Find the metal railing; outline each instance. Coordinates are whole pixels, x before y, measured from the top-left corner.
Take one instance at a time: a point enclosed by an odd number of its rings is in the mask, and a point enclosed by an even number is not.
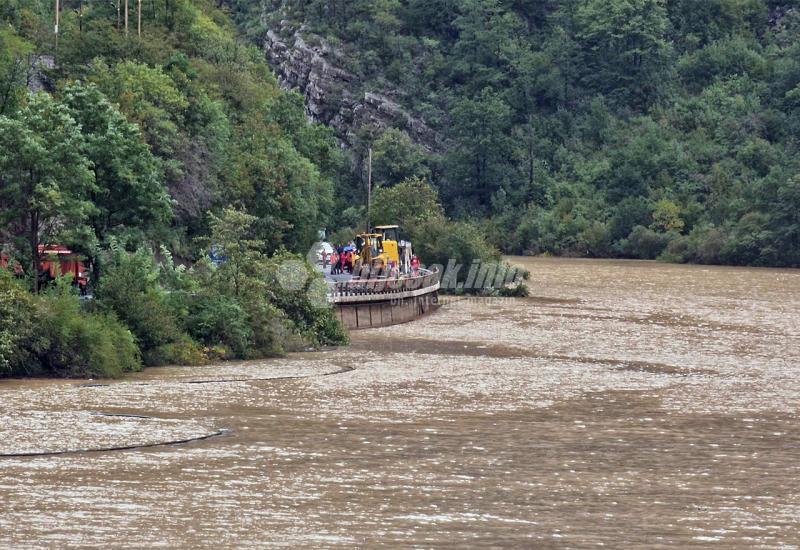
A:
[[[438,270],[432,270],[420,269],[418,275],[395,278],[380,277],[376,278],[356,279],[347,281],[329,282],[329,300],[335,302],[340,298],[364,297],[366,301],[397,298],[404,294],[428,289],[432,291],[438,289],[440,280],[440,274]]]

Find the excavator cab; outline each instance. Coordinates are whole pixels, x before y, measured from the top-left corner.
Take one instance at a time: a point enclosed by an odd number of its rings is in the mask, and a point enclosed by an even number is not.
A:
[[[410,264],[413,254],[410,241],[401,239],[400,230],[399,225],[381,225],[375,227],[375,233],[382,236],[382,245],[385,265],[389,265],[392,261],[397,266],[401,273],[406,274],[410,272]]]
[[[375,269],[381,269],[386,266],[383,248],[382,234],[376,233],[364,233],[356,236],[355,240],[356,248],[358,253],[354,267],[354,271],[360,271],[364,267],[369,267],[370,270]]]
[[[399,240],[399,226],[395,225],[384,225],[375,227],[375,234],[380,235],[381,246],[382,252],[380,256],[384,266],[388,266],[393,263],[399,267],[400,262],[400,258],[398,246]]]

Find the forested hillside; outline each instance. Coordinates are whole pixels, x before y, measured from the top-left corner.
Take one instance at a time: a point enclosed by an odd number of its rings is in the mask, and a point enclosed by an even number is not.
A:
[[[301,259],[321,228],[340,229],[335,238],[345,240],[365,222],[366,150],[374,150],[375,221],[403,221],[425,262],[497,258],[497,251],[769,266],[800,266],[800,9],[790,0],[149,0],[62,0],[58,17],[50,0],[0,1],[0,317],[0,374],[114,375],[149,364],[202,362],[215,357],[252,357],[347,340],[331,312],[313,302],[325,284],[310,270],[299,285],[281,286],[281,265]],[[82,255],[95,299],[80,306],[68,281],[50,281],[43,293],[39,250],[58,245]]]
[[[333,195],[332,174],[336,147],[327,128],[307,124],[297,99],[280,91],[259,50],[238,41],[229,17],[209,2],[172,0],[142,3],[142,37],[137,36],[136,3],[130,2],[129,29],[119,22],[114,2],[63,1],[57,50],[53,28],[53,5],[39,0],[5,0],[0,9],[0,113],[32,132],[35,119],[63,104],[72,120],[52,135],[42,136],[50,149],[58,145],[54,140],[74,140],[71,154],[83,156],[66,164],[83,173],[63,177],[65,186],[85,187],[89,194],[74,196],[90,200],[82,215],[70,219],[75,230],[91,229],[81,241],[86,251],[123,229],[127,236],[184,239],[206,231],[206,211],[224,204],[239,204],[258,218],[258,235],[272,245],[304,250],[315,239],[318,228],[324,227]],[[20,152],[23,141],[41,137],[13,131],[2,133],[4,151]],[[23,171],[25,162],[37,165],[37,170],[58,169],[41,165],[46,156],[13,157],[3,161]],[[54,96],[27,101],[28,85],[34,79]],[[7,189],[1,200],[11,201]]]
[[[394,130],[365,124],[352,129],[355,167],[350,189],[363,189],[363,152],[370,144],[376,151],[376,175],[379,185],[391,186],[412,175],[432,179],[450,216],[477,221],[502,250],[513,253],[547,253],[584,256],[651,258],[693,262],[783,266],[800,266],[800,164],[797,153],[800,124],[800,9],[788,0],[267,0],[260,3],[238,0],[235,10],[242,29],[269,49],[280,43],[309,48],[349,75],[352,95],[381,93],[438,133],[438,143],[413,143],[414,129],[398,124]],[[353,196],[344,177],[341,196]]]
[[[40,0],[2,0],[0,10],[0,264],[0,374],[117,375],[146,364],[194,364],[218,357],[254,357],[347,340],[331,310],[314,306],[312,289],[324,284],[309,270],[300,284],[285,290],[276,279],[282,262],[302,260],[320,229],[326,226],[333,202],[335,174],[341,157],[330,129],[307,122],[300,97],[281,91],[259,49],[239,39],[230,15],[209,0],[107,1],[63,0],[58,34],[54,34],[54,3]],[[91,271],[89,285],[95,299],[80,306],[70,277],[43,285],[38,246],[70,247]]]

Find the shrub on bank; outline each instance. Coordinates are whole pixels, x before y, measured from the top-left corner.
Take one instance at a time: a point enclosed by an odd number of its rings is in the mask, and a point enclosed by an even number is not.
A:
[[[33,318],[35,307],[34,299],[20,283],[12,278],[11,274],[5,270],[0,270],[0,375],[9,375],[18,370],[25,362],[29,351],[28,347],[34,331]]]
[[[177,341],[182,335],[175,313],[167,302],[165,293],[158,284],[159,270],[152,253],[148,249],[142,248],[132,254],[115,245],[106,255],[103,264],[103,272],[96,291],[97,304],[103,311],[112,312],[132,331],[143,353]]]
[[[182,335],[178,340],[158,347],[150,350],[144,353],[144,363],[148,366],[174,365],[191,366],[198,366],[207,364],[209,361],[209,356],[215,354],[204,348],[187,335]],[[224,351],[221,355],[221,358],[226,358]]]
[[[34,353],[44,373],[65,377],[90,377],[113,378],[141,369],[140,354],[133,335],[113,314],[83,311],[75,295],[65,292],[57,291],[40,299],[37,318],[37,335],[34,341]]]
[[[163,250],[160,263],[147,247],[132,253],[114,243],[103,257],[94,300],[83,306],[66,278],[58,282],[46,293],[34,297],[8,273],[0,273],[0,375],[95,377],[115,377],[140,368],[143,360],[148,367],[168,364],[199,365],[214,359],[266,357],[322,345],[346,344],[348,335],[325,299],[326,286],[319,273],[299,256],[283,253],[270,258],[260,251],[259,243],[242,237],[252,219],[234,211],[216,222],[228,225],[214,237],[227,260],[216,268],[210,261],[200,261],[191,269],[173,265],[171,255]],[[300,287],[283,284],[276,273],[288,263],[300,277]]]
[[[656,259],[666,248],[669,243],[677,234],[671,233],[659,233],[649,228],[638,225],[631,232],[628,237],[620,242],[620,248],[625,256],[636,258],[649,259]]]
[[[93,312],[83,309],[68,281],[60,282],[48,292],[37,296],[32,295],[8,274],[0,273],[0,374],[11,376],[27,375],[69,377],[117,377],[141,368],[140,354],[133,335],[113,314]]]
[[[239,303],[222,295],[209,293],[190,298],[189,313],[187,317],[187,329],[193,338],[207,345],[222,346],[230,350],[232,355],[239,358],[246,357],[251,346],[253,335],[246,313]]]
[[[326,297],[327,287],[322,274],[298,255],[283,252],[275,255],[265,263],[264,286],[268,300],[284,314],[295,334],[303,338],[305,342],[294,341],[293,348],[322,345],[342,345],[349,342],[347,332],[337,318],[333,309],[328,306]],[[298,279],[288,284],[280,278],[288,276],[281,271],[288,265],[292,266]]]

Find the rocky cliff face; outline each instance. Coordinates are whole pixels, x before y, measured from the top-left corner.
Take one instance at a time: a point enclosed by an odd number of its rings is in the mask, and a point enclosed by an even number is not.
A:
[[[322,37],[312,34],[302,27],[293,31],[283,24],[282,29],[268,30],[263,45],[268,61],[276,72],[280,84],[284,89],[297,91],[304,97],[307,113],[313,120],[331,126],[345,146],[353,146],[358,129],[370,127],[380,129],[394,127],[406,131],[413,140],[431,151],[440,150],[440,140],[436,133],[422,120],[409,114],[401,105],[391,99],[389,93],[372,93],[364,90],[364,84],[357,75],[342,68],[345,53],[333,47]]]
[[[34,93],[41,91],[52,93],[55,91],[55,81],[49,74],[55,67],[55,61],[54,56],[37,54],[29,57],[29,64],[26,77],[27,86],[29,91]]]

